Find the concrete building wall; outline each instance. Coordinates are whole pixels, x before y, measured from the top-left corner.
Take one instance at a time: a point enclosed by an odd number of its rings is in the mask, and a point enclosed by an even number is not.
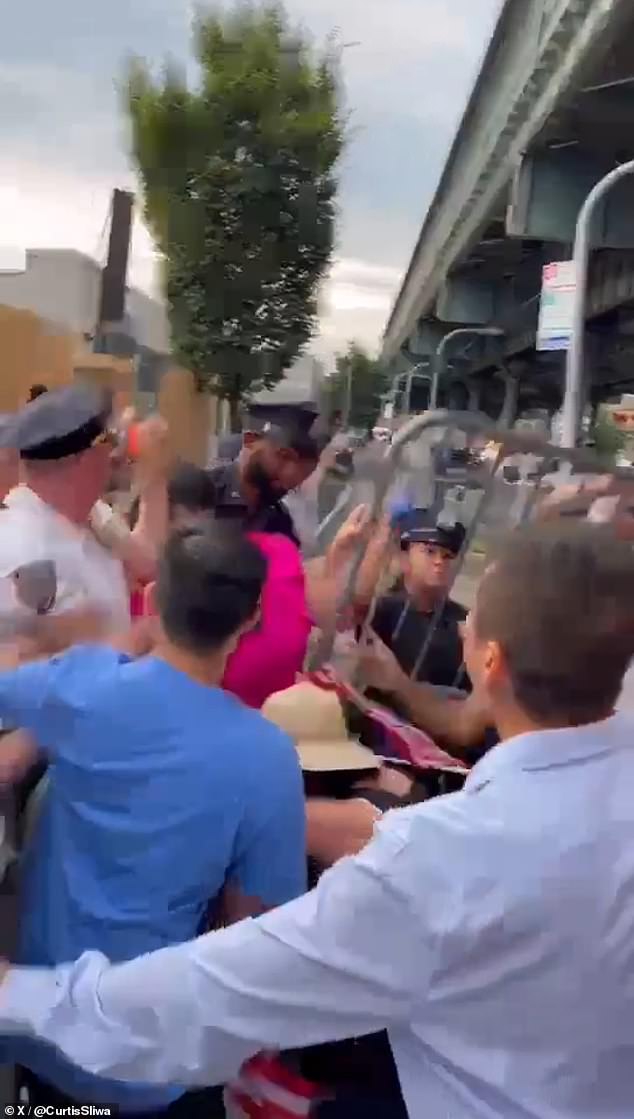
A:
[[[58,325],[63,329],[77,334],[92,333],[96,323],[98,308],[100,273],[97,263],[73,250],[28,250],[27,255],[27,267],[24,273],[0,274],[0,303],[33,312],[40,317]]]
[[[312,355],[302,355],[287,372],[285,378],[273,389],[258,393],[253,399],[258,403],[285,404],[306,401],[319,402],[321,386],[324,375],[324,369],[322,363]]]
[[[30,311],[68,331],[81,335],[93,335],[97,320],[100,294],[101,268],[95,260],[75,250],[55,249],[32,249],[26,253],[26,271],[22,273],[0,273],[0,303]],[[140,290],[129,287],[126,300],[127,331],[133,336],[138,344],[162,353],[169,352],[169,333],[166,313],[163,305]]]
[[[139,289],[129,288],[126,300],[126,310],[131,328],[130,332],[139,344],[164,354],[169,352],[170,346],[169,329],[166,311],[164,305]]]

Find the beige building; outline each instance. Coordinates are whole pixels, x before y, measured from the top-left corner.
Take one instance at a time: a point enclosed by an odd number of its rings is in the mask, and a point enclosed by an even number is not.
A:
[[[125,318],[119,334],[114,336],[118,356],[95,354],[90,347],[97,322],[102,271],[95,260],[74,250],[36,249],[27,251],[24,271],[0,273],[0,412],[13,410],[25,402],[31,385],[40,382],[51,388],[68,382],[77,376],[100,380],[112,387],[120,403],[134,403],[141,415],[158,407],[168,420],[176,453],[202,463],[207,459],[209,431],[216,428],[216,400],[197,393],[191,373],[173,367],[169,354],[169,333],[163,305],[137,289],[127,289]]]

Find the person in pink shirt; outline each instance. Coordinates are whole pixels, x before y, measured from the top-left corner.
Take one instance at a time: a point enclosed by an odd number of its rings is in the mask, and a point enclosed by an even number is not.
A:
[[[228,661],[222,686],[252,707],[260,708],[269,697],[294,685],[303,665],[312,624],[307,606],[304,573],[300,552],[293,542],[284,536],[253,532],[246,535],[263,552],[268,562],[268,571],[261,598],[260,621],[257,628],[243,636],[238,647]]]
[[[270,696],[294,685],[303,665],[312,624],[307,607],[303,566],[299,550],[287,537],[263,533],[247,533],[248,537],[266,556],[268,568],[260,605],[260,618],[257,626],[242,637],[236,651],[229,657],[222,686],[250,707],[260,708]],[[155,615],[152,583],[145,591],[145,613]]]
[[[268,566],[261,602],[259,625],[241,638],[239,646],[229,659],[222,686],[251,707],[260,708],[270,696],[295,684],[297,676],[302,670],[312,623],[308,609],[303,565],[299,548],[288,538],[281,535],[249,531],[246,536],[265,554]],[[168,484],[171,527],[184,527],[189,524],[197,524],[213,515],[214,497],[213,484],[207,472],[190,464],[180,464],[173,472]],[[154,614],[153,584],[143,591],[143,614]]]

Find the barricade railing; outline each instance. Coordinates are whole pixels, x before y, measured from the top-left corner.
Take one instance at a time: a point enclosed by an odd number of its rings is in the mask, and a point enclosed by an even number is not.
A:
[[[610,474],[616,482],[634,482],[633,469],[607,469],[594,452],[586,448],[564,448],[551,443],[534,430],[500,430],[494,421],[470,412],[437,411],[413,418],[396,434],[377,471],[371,506],[372,523],[378,525],[387,514],[391,500],[405,496],[407,505],[429,508],[439,520],[462,521],[466,530],[464,544],[453,568],[450,582],[435,611],[410,676],[424,679],[425,663],[444,609],[459,579],[464,583],[465,564],[471,559],[470,567],[483,569],[486,553],[495,537],[531,518],[536,506],[549,489],[569,481],[571,477],[589,479]],[[337,607],[338,625],[320,638],[309,666],[312,672],[334,662],[336,634],[344,627],[355,601],[357,584],[369,543],[364,539],[355,552]],[[362,633],[371,629],[376,604],[384,588],[378,585],[364,619]],[[462,448],[464,467],[453,471],[447,463],[456,447]],[[411,603],[407,598],[394,632],[404,625]],[[354,677],[349,684],[361,689],[364,682]],[[392,534],[388,555],[394,552],[395,538]]]

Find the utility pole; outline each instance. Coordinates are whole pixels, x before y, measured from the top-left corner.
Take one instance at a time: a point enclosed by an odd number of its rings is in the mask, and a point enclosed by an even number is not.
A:
[[[353,376],[351,360],[348,364],[345,380],[345,389],[344,406],[342,416],[342,430],[347,430],[349,423],[352,406]]]
[[[93,342],[94,352],[107,352],[107,338],[109,331],[121,324],[125,316],[127,275],[130,246],[134,197],[132,193],[115,188],[112,196],[110,229],[107,262],[102,271],[99,307]]]

